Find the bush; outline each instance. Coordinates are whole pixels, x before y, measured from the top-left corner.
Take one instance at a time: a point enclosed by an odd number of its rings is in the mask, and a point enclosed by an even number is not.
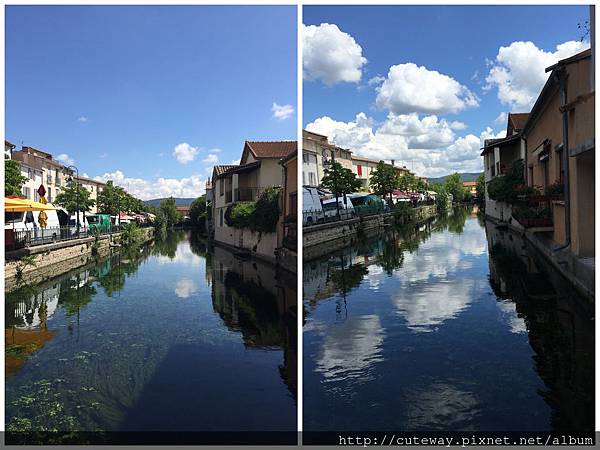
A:
[[[533,193],[533,188],[526,186],[523,174],[524,166],[522,160],[513,162],[508,172],[505,176],[498,176],[491,181],[487,187],[489,197],[494,200],[510,203],[517,199],[517,195],[528,195]]]
[[[257,201],[253,224],[255,232],[256,231],[274,232],[281,212],[279,206],[279,188],[272,187],[266,189],[261,195]]]
[[[415,209],[411,206],[410,202],[400,202],[395,205],[393,212],[395,223],[398,224],[405,224],[414,221],[415,215]]]
[[[253,221],[253,217],[256,210],[256,202],[240,202],[229,206],[226,211],[224,217],[228,226],[236,228],[251,228]]]
[[[260,196],[256,202],[239,202],[229,206],[226,211],[224,217],[228,226],[240,229],[245,228],[261,232],[274,232],[280,215],[280,211],[278,202],[279,196],[279,188],[272,187],[266,189]]]

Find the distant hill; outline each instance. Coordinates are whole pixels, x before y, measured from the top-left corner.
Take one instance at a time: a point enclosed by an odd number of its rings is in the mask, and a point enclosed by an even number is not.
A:
[[[176,204],[176,206],[188,206],[196,199],[194,198],[175,198]],[[155,206],[159,206],[160,202],[165,199],[164,198],[161,198],[157,199],[153,199],[144,201],[145,204]]]
[[[476,181],[477,179],[481,174],[481,172],[477,173],[462,173],[460,174],[462,182],[467,181]],[[442,177],[432,178],[428,178],[428,182],[432,184],[440,184],[444,183],[447,177],[448,176],[444,176]]]

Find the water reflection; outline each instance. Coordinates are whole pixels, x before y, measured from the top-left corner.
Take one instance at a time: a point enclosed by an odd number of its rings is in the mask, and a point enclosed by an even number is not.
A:
[[[474,209],[458,208],[451,214],[415,228],[386,230],[382,236],[361,239],[357,245],[304,264],[304,405],[306,430],[350,429],[373,430],[593,430],[593,314],[581,299],[576,299],[568,289],[547,282],[549,273],[520,241],[488,225]],[[502,243],[518,256],[499,248]]]
[[[34,288],[25,288],[6,294],[6,335],[7,341],[6,422],[10,430],[37,430],[49,427],[65,430],[295,430],[296,363],[295,280],[291,274],[281,274],[261,263],[239,260],[224,249],[212,249],[198,236],[177,232],[148,245],[133,247]]]

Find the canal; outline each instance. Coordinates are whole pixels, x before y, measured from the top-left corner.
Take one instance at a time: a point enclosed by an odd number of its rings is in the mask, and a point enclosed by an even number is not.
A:
[[[343,250],[304,264],[304,316],[303,351],[304,431],[344,430],[443,431],[594,431],[594,338],[593,305],[573,293],[518,236],[483,219],[474,208],[456,208],[450,215],[410,229],[389,229],[380,236],[362,238]]]
[[[116,253],[105,259],[35,287],[24,287],[6,295],[6,428],[15,431],[74,430],[97,431],[220,431],[296,431],[297,352],[296,347],[296,277],[256,261],[241,259],[219,247],[211,248],[199,237],[181,231],[168,234],[164,239]]]

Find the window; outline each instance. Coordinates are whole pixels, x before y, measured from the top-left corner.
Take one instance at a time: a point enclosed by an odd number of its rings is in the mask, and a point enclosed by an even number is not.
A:
[[[224,180],[222,177],[219,181],[220,192],[220,196],[223,196],[224,194]]]
[[[220,225],[222,228],[223,224],[224,218],[224,212],[222,207],[220,210]]]
[[[30,199],[30,188],[24,186],[22,189],[23,196],[27,198],[28,199]]]
[[[310,161],[309,154],[303,153],[303,162],[305,163],[309,163]]]
[[[561,146],[557,148],[555,155],[557,159],[557,165],[556,163],[557,171],[557,180],[562,183],[563,183],[564,179],[564,175],[563,156],[564,152],[562,150],[562,146]]]
[[[52,203],[52,194],[51,187],[48,187],[47,198],[48,202]]]
[[[361,176],[362,178],[362,167],[359,163],[359,165],[357,165],[357,172],[358,176]]]
[[[306,185],[306,174],[304,171],[302,174],[302,179],[303,185]]]
[[[316,186],[317,185],[316,176],[314,172],[310,172],[309,175],[309,179],[310,183],[308,183],[312,186]]]

